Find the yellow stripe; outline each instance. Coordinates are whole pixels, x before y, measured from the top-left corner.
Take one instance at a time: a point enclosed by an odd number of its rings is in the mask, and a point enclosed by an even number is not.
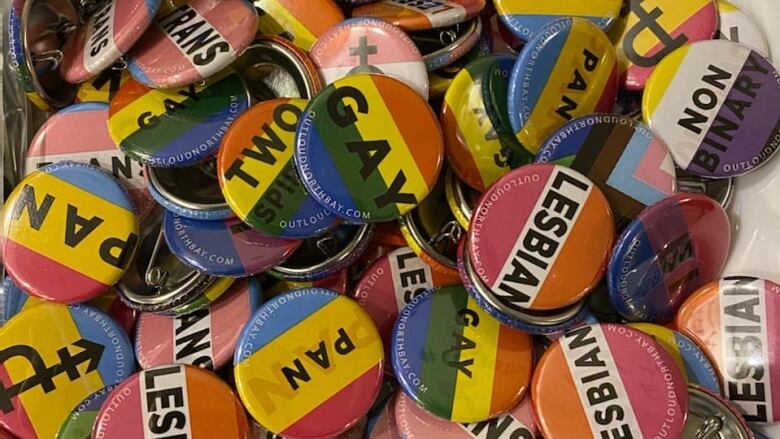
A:
[[[276,4],[276,1],[259,1],[255,0],[255,5],[260,7],[266,14],[258,18],[258,30],[260,34],[278,35],[285,31],[293,34],[293,41],[296,46],[308,51],[313,45],[318,38],[293,15],[283,6]]]
[[[518,134],[518,139],[529,151],[536,153],[548,136],[568,121],[554,111],[562,104],[562,96],[566,95],[578,104],[576,109],[569,112],[574,118],[592,113],[601,98],[616,59],[615,51],[607,38],[593,36],[592,25],[585,21],[575,20],[559,57],[536,104],[533,109],[528,122]],[[573,81],[575,69],[579,71],[587,85],[586,91],[570,90],[566,87]],[[599,57],[598,67],[592,72],[587,71],[584,65],[585,61],[584,48]],[[575,64],[570,60],[576,60]]]
[[[71,382],[65,373],[60,374],[54,378],[55,390],[45,394],[40,386],[31,387],[20,395],[21,402],[39,438],[53,438],[72,409],[86,396],[105,386],[99,374],[93,372]],[[49,367],[60,362],[56,351],[82,338],[66,306],[51,304],[42,304],[27,312],[25,322],[29,322],[31,318],[48,322],[57,322],[56,331],[48,331],[45,338],[31,331],[26,325],[13,324],[14,320],[10,321],[0,337],[0,350],[15,345],[28,345],[34,347],[41,356],[45,365]],[[14,357],[3,364],[14,384],[33,375],[34,371],[26,358]],[[80,348],[71,347],[70,352],[75,354]],[[110,354],[107,349],[104,355]]]
[[[646,11],[651,11],[656,8],[660,8],[663,12],[656,21],[658,24],[670,34],[702,8],[708,5],[712,4],[712,0],[688,0],[684,1],[674,0],[644,0],[640,6]],[[660,42],[657,36],[649,29],[645,28],[638,35],[633,43],[634,50],[641,55],[645,55]],[[636,14],[630,13],[627,20],[626,31],[631,29],[638,24],[639,20]],[[620,52],[622,47],[623,39],[621,37],[618,47]]]
[[[582,1],[560,0],[555,0],[551,1],[515,1],[503,2],[507,5],[501,8],[503,14],[515,14],[530,15],[532,14],[545,15],[580,16],[585,17],[604,17],[615,16],[620,9],[622,2],[621,0],[594,0]]]
[[[349,299],[339,297],[278,337],[235,367],[236,384],[244,402],[254,417],[270,430],[279,432],[284,430],[314,409],[364,373],[382,361],[384,357],[383,348],[373,323],[365,312]],[[293,362],[298,357],[311,378],[309,382],[297,381],[300,386],[297,391],[292,389],[281,371],[283,367],[294,367]],[[324,369],[304,354],[306,350],[317,350],[320,341],[325,341],[330,367]],[[343,328],[355,345],[355,349],[341,356],[334,349],[338,328]]]
[[[139,116],[144,113],[151,113],[156,116],[160,116],[166,112],[165,101],[171,101],[177,103],[185,102],[189,97],[179,93],[180,90],[188,91],[186,86],[181,88],[171,88],[149,89],[148,92],[120,110],[120,111],[110,116],[109,121],[112,138],[116,141],[121,142],[140,129],[138,123]],[[199,94],[205,88],[204,84],[194,85],[195,93]],[[209,83],[216,82],[216,79],[208,81]]]
[[[735,5],[724,0],[717,0],[717,4],[718,10],[721,13],[725,13],[737,11],[740,11],[741,9]]]
[[[489,141],[488,137],[493,126],[484,111],[484,104],[481,87],[481,81],[476,83],[468,71],[464,69],[456,76],[446,94],[445,99],[457,122],[459,130],[463,137],[462,141],[467,145],[485,188],[489,186],[507,172],[505,169],[496,165],[494,159],[495,154],[501,151],[502,146],[493,130],[494,139]],[[481,111],[475,113],[476,108]],[[482,123],[480,126],[480,118],[482,118]],[[463,93],[467,89],[469,93]]]
[[[655,68],[651,74],[652,81],[648,79],[642,98],[642,113],[644,121],[647,125],[650,118],[659,106],[673,80],[686,57],[691,45],[685,45],[667,55],[659,66]]]
[[[402,192],[413,193],[419,202],[430,192],[428,186],[419,169],[401,133],[395,125],[392,115],[384,103],[382,96],[369,75],[359,75],[352,78],[352,85],[362,91],[366,98],[370,108],[368,117],[359,117],[355,125],[361,135],[361,139],[370,140],[386,139],[391,146],[391,150],[377,167],[388,188],[391,184],[399,171],[403,169],[407,179]],[[411,206],[404,204],[395,204],[400,212],[408,211]]]
[[[211,301],[221,296],[234,282],[236,278],[218,278],[206,291],[204,294],[205,298]]]
[[[460,355],[460,362],[472,358],[475,362],[470,367],[472,378],[458,372],[451,418],[475,422],[486,419],[490,413],[497,351],[498,347],[500,324],[486,313],[469,297],[467,304],[467,308],[477,313],[480,322],[477,326],[465,325],[462,336],[476,343],[476,349],[461,350]],[[479,395],[478,399],[473,397]]]
[[[628,325],[634,327],[647,334],[652,336],[673,358],[680,368],[684,375],[688,373],[684,365],[682,355],[679,349],[675,335],[673,331],[660,325],[645,323],[633,323]]]
[[[30,225],[28,218],[29,209],[25,209],[17,221],[10,215],[6,215],[6,237],[23,246],[104,284],[111,285],[122,275],[123,271],[103,261],[99,255],[101,244],[108,238],[116,238],[126,241],[131,233],[138,234],[138,224],[133,213],[49,174],[42,173],[29,183],[35,190],[36,204],[40,205],[47,194],[53,196],[55,200],[39,230],[34,230]],[[99,217],[105,220],[101,224],[74,247],[67,246],[64,241],[66,227],[67,209],[69,204],[76,207],[78,215],[85,218]],[[19,186],[12,198],[16,198],[25,184]]]

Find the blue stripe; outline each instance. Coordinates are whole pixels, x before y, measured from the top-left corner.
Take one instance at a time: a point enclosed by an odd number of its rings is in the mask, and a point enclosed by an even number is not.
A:
[[[705,387],[714,392],[720,394],[721,390],[718,376],[716,374],[713,366],[702,350],[690,339],[677,331],[674,331],[675,338],[678,346],[682,346],[679,350],[683,360],[688,381],[699,385]]]
[[[207,221],[187,218],[170,211],[166,211],[163,223],[163,229],[166,242],[171,252],[183,262],[195,268],[208,274],[222,276],[233,276],[246,274],[246,270],[230,231],[225,221]],[[224,257],[226,261],[232,258],[233,264],[209,261],[208,256],[216,255]],[[178,224],[180,229],[175,228]]]
[[[391,356],[392,364],[396,377],[408,377],[412,371],[416,377],[420,377],[423,360],[426,358],[425,349],[426,337],[429,330],[430,321],[433,302],[434,290],[429,290],[414,298],[402,311],[409,309],[408,317],[405,322],[404,337],[399,339],[397,334],[400,317],[396,320],[393,330],[391,341]],[[398,379],[409,395],[418,395],[417,389],[407,379]],[[404,359],[408,363],[402,364],[399,355],[399,349],[405,352]],[[405,364],[410,369],[404,369]]]
[[[124,381],[135,369],[134,351],[126,333],[115,321],[102,311],[90,305],[75,305],[68,308],[74,323],[83,339],[96,343],[101,344],[105,347],[97,369],[101,377],[102,387]],[[120,369],[117,359],[119,353],[123,354],[123,363],[124,367]],[[70,347],[70,353],[75,354],[82,348]]]
[[[271,300],[262,305],[254,314],[244,328],[238,342],[233,364],[239,363],[267,345],[306,319],[314,313],[340,297],[338,293],[322,288],[305,288],[300,291],[307,291],[311,293],[301,297],[287,296],[289,291],[281,293]],[[280,300],[285,300],[285,304],[280,304]],[[341,300],[350,300],[345,298]]]
[[[145,4],[150,23],[153,21],[156,14],[159,9],[161,4],[161,0],[145,0]]]
[[[281,236],[286,236],[300,238],[311,237],[316,236],[333,227],[337,224],[338,217],[325,208],[310,196],[307,196],[290,219],[288,222],[293,224],[298,220],[309,222],[308,226],[298,227],[293,229],[288,226],[287,230],[282,231]],[[312,216],[316,217],[320,214],[324,214],[324,219],[313,222],[309,221]]]
[[[130,212],[135,212],[132,202],[124,188],[121,187],[120,183],[105,171],[89,164],[70,162],[58,162],[40,169],[61,180],[69,183],[104,200]]]
[[[641,164],[646,155],[651,140],[644,135],[638,132],[634,132],[628,144],[607,180],[607,184],[617,190],[630,196],[636,200],[647,206],[654,204],[668,195],[634,177],[634,172]]]
[[[567,128],[573,124],[569,123],[548,137],[548,141],[540,149],[534,161],[540,163],[556,162],[563,159],[577,155],[580,151],[594,126],[587,126],[567,134],[566,137],[556,144],[551,141],[558,133],[565,132]]]
[[[80,103],[69,106],[59,111],[57,114],[75,113],[79,112],[92,111],[104,111],[109,109],[109,103],[93,102],[87,102],[85,103]]]
[[[148,87],[156,88],[159,86],[152,82],[138,64],[134,58],[130,58],[128,62],[128,70],[133,78],[142,84]]]
[[[552,21],[569,17],[574,17],[586,19],[603,30],[608,28],[615,22],[615,17],[584,16],[564,15],[532,14],[508,14],[503,18],[511,29],[517,29],[521,34],[525,32],[530,32],[531,38],[535,37],[539,30]]]

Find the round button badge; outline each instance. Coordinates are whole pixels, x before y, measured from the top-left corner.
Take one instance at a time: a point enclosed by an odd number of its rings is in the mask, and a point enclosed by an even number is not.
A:
[[[536,157],[536,163],[553,163],[570,167],[591,179],[601,190],[609,202],[619,229],[625,225],[645,208],[675,193],[676,184],[674,164],[665,143],[644,125],[627,117],[607,114],[594,114],[571,120],[549,137],[541,147]]]
[[[25,160],[25,170],[27,174],[46,165],[63,161],[73,161],[90,164],[103,168],[121,181],[130,194],[137,213],[140,218],[146,217],[156,205],[148,191],[141,164],[133,160],[118,149],[109,135],[107,124],[109,113],[109,105],[102,103],[83,103],[69,106],[49,117],[39,129],[30,143]]]
[[[644,0],[628,0],[628,15],[622,25],[614,31],[612,36],[615,41],[623,75],[623,86],[630,90],[642,90],[648,78],[657,64],[674,50],[693,42],[712,39],[717,31],[718,19],[717,9],[715,0],[690,0],[683,2],[675,0],[658,0],[651,3]]]
[[[135,44],[151,24],[160,5],[160,0],[110,0],[101,4],[72,36],[63,49],[60,72],[65,80],[75,84],[84,82],[98,75],[113,64]]]
[[[689,173],[705,177],[720,178],[742,175],[760,166],[772,157],[780,145],[780,111],[776,108],[780,97],[780,73],[764,56],[746,46],[723,40],[712,40],[688,45],[671,53],[659,63],[648,80],[643,97],[642,111],[645,122],[666,141],[677,165]]]
[[[261,306],[244,328],[238,343],[234,359],[234,375],[238,392],[246,408],[254,419],[270,431],[280,435],[304,439],[335,436],[353,427],[365,416],[375,399],[382,383],[384,357],[381,339],[370,317],[353,300],[328,290],[316,288],[287,291]]]
[[[222,191],[228,204],[238,217],[254,228],[269,235],[296,238],[305,238],[318,235],[337,224],[339,219],[311,197],[303,187],[295,169],[293,157],[296,126],[308,102],[301,99],[273,99],[258,104],[252,107],[234,122],[224,137],[217,158],[218,174]]]
[[[615,236],[614,222],[607,200],[597,186],[580,173],[562,166],[546,164],[532,164],[516,169],[501,178],[483,195],[474,213],[468,235],[467,252],[480,281],[488,287],[490,294],[485,298],[495,307],[513,310],[550,310],[565,307],[581,300],[593,289],[602,278]]]
[[[422,1],[412,0],[382,0],[377,2],[356,7],[352,13],[353,17],[360,16],[368,16],[378,18],[397,26],[406,31],[413,31],[446,27],[467,21],[477,16],[486,4],[486,0],[426,0]]]
[[[625,437],[682,437],[688,406],[688,392],[682,373],[670,355],[648,335],[627,326],[615,324],[597,324],[583,326],[569,331],[547,349],[536,367],[531,393],[534,411],[544,437],[587,437],[598,438],[607,437],[615,432]]]
[[[296,0],[253,0],[253,4],[258,8],[259,17],[258,24],[258,33],[264,35],[276,35],[290,41],[303,50],[310,51],[316,40],[330,29],[344,20],[344,16],[339,7],[331,0],[310,0],[303,2]]]
[[[110,103],[108,121],[109,134],[119,148],[132,158],[155,167],[179,167],[191,165],[216,155],[222,138],[235,119],[250,106],[250,98],[245,83],[237,73],[227,70],[202,84],[166,89],[151,89],[134,80],[129,80],[116,94]]]
[[[3,245],[5,268],[17,284],[33,296],[52,301],[67,303],[83,302],[97,296],[119,280],[126,270],[138,244],[139,225],[129,196],[119,183],[104,171],[91,165],[72,162],[62,162],[49,165],[33,172],[23,179],[6,201],[3,227],[5,239]]]
[[[18,315],[0,329],[0,352],[4,352],[0,364],[4,372],[4,394],[0,402],[0,426],[18,438],[54,438],[71,412],[80,402],[99,389],[123,381],[134,371],[135,363],[131,344],[123,330],[108,316],[96,308],[83,305],[67,306],[58,304],[46,303],[29,309]]]
[[[612,44],[608,38],[597,26],[582,18],[564,18],[548,24],[538,32],[521,53],[511,74],[508,95],[508,106],[510,122],[519,142],[534,155],[546,138],[572,118],[595,112],[610,112],[615,102],[618,88],[617,58]]]
[[[180,216],[167,210],[162,223],[166,242],[170,251],[186,264],[206,274],[221,276],[241,277],[262,272],[283,262],[301,245],[300,241],[266,236],[236,218],[219,221],[205,221],[192,219]]]
[[[57,433],[56,439],[82,439],[91,437],[91,433],[95,424],[100,408],[116,385],[111,385],[98,390],[90,395],[76,406],[65,420]]]
[[[320,36],[310,50],[310,55],[317,65],[325,83],[329,84],[340,78],[357,73],[378,73],[388,75],[400,80],[416,90],[421,97],[427,99],[429,82],[427,70],[421,54],[409,36],[397,27],[382,20],[371,18],[353,18],[342,22]]]
[[[717,35],[719,39],[733,41],[747,46],[768,58],[770,51],[767,39],[760,25],[754,20],[752,16],[737,5],[725,0],[716,0],[717,4],[719,19],[719,27]]]
[[[213,370],[217,370],[229,363],[233,356],[240,333],[244,325],[259,306],[261,299],[260,289],[258,281],[250,278],[236,281],[221,299],[209,306],[191,313],[174,317],[151,313],[141,313],[136,330],[135,343],[136,357],[140,366],[145,369],[170,364],[188,364]]]
[[[359,74],[335,81],[311,100],[300,121],[296,134],[295,164],[307,190],[315,199],[332,212],[352,222],[379,222],[398,218],[412,209],[428,195],[437,180],[442,165],[443,145],[441,130],[434,114],[427,102],[412,89],[400,81],[386,76],[373,74]]]
[[[680,305],[694,291],[705,283],[715,279],[723,268],[730,249],[731,228],[726,212],[716,201],[704,195],[681,193],[667,198],[647,208],[628,225],[617,240],[609,264],[607,278],[611,301],[616,310],[626,318],[633,321],[666,322],[673,318]]]
[[[614,23],[618,17],[623,3],[621,0],[572,1],[568,0],[557,0],[541,2],[510,0],[494,0],[495,7],[499,17],[512,33],[524,41],[530,41],[548,22],[567,17],[577,17],[587,19],[603,30],[609,29]]]
[[[529,385],[532,368],[532,342],[529,334],[499,323],[476,304],[462,285],[453,285],[418,295],[402,310],[394,328],[392,359],[395,374],[404,392],[417,404],[438,417],[456,422],[480,422],[509,411],[521,401]]]
[[[238,399],[228,385],[211,372],[188,365],[167,365],[144,370],[131,376],[114,389],[100,409],[93,434],[97,438],[114,439],[152,437],[184,437],[196,439],[226,438],[230,437],[243,438],[249,436],[249,423],[245,412]]]
[[[150,87],[163,87],[168,88],[185,86],[205,79],[226,67],[244,52],[254,37],[257,27],[257,14],[253,6],[245,0],[193,0],[183,4],[169,13],[159,18],[149,29],[129,53],[128,68],[133,77],[139,82]]]
[[[748,422],[758,424],[771,424],[780,420],[780,411],[775,409],[774,401],[779,397],[778,368],[780,364],[780,358],[777,353],[777,313],[780,308],[780,286],[768,280],[745,277],[730,277],[707,283],[688,298],[678,312],[675,322],[678,329],[698,343],[709,355],[714,362],[723,381],[725,396],[738,406]]]

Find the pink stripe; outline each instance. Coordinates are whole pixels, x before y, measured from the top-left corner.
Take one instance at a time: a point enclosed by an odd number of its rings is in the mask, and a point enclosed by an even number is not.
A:
[[[770,379],[770,391],[772,402],[772,411],[774,420],[780,419],[780,352],[778,348],[777,338],[780,333],[780,305],[780,286],[765,280],[765,285],[766,327],[768,343],[767,351]]]
[[[116,145],[110,137],[107,126],[108,118],[108,105],[104,108],[73,112],[60,112],[51,117],[36,134],[31,143],[27,155],[31,157],[48,156],[50,161],[56,161],[68,159],[68,154],[85,152],[108,151],[116,151]]]
[[[228,360],[233,354],[241,332],[245,324],[251,316],[252,312],[247,280],[239,280],[233,284],[227,293],[225,299],[217,301],[215,305],[211,307],[212,347],[215,363],[220,363]]]
[[[195,0],[190,3],[193,8],[211,24],[229,43],[235,49],[241,46],[247,46],[254,36],[256,28],[256,14],[252,6],[243,0]],[[248,14],[251,14],[252,20],[248,20]]]
[[[94,433],[95,437],[116,438],[144,438],[144,423],[141,405],[140,374],[135,374],[113,391],[103,405],[95,422]],[[126,388],[130,388],[130,392],[122,391]]]
[[[174,363],[173,357],[174,357],[172,340],[174,317],[151,313],[142,313],[138,321],[136,332],[136,353],[137,359],[142,368],[150,368],[155,366]]]
[[[659,191],[668,194],[673,193],[674,179],[668,172],[664,172],[662,164],[668,155],[667,148],[658,138],[654,138],[649,144],[642,160],[634,172],[634,176],[639,180],[653,187]],[[635,137],[641,134],[634,133]]]
[[[144,32],[153,18],[149,16],[149,12],[145,0],[117,0],[114,11],[114,41],[119,51],[123,53],[129,50],[138,39]]]

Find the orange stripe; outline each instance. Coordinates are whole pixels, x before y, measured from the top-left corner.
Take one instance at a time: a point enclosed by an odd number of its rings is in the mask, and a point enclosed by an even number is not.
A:
[[[562,438],[578,438],[590,436],[583,433],[591,431],[585,411],[581,404],[579,397],[560,344],[556,343],[545,353],[537,367],[537,371],[544,371],[534,375],[532,387],[533,406],[536,419],[542,429],[542,434],[553,432],[560,434]]]
[[[110,103],[111,114],[115,114],[138,99],[143,95],[149,92],[150,89],[134,79],[131,78],[122,86]]]
[[[345,20],[340,8],[336,4],[329,0],[320,0],[316,3],[316,7],[312,9],[312,2],[297,0],[275,0],[282,6],[315,36],[318,37],[330,29],[334,23],[338,23]]]
[[[186,370],[187,392],[189,408],[189,417],[192,427],[193,436],[213,438],[224,437],[248,437],[248,423],[247,418],[244,414],[244,408],[240,404],[237,398],[227,386],[218,386],[217,377],[206,371]],[[221,422],[212,422],[217,418]]]
[[[525,367],[532,364],[532,344],[531,337],[527,334],[501,325],[499,332],[499,339],[497,345],[497,355],[493,380],[491,406],[490,413],[496,413],[508,407],[513,407],[520,403],[527,391],[531,378],[532,367]],[[527,358],[520,360],[524,353]],[[521,393],[515,391],[522,387]]]

